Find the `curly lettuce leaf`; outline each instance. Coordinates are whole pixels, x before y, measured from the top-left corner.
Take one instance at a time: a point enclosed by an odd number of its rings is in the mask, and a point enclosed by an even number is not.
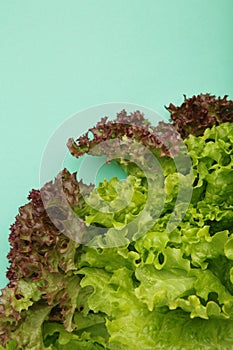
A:
[[[219,125],[223,123],[229,122],[233,122],[233,101],[226,98],[229,96],[225,95],[223,98],[219,97],[217,99],[214,95],[206,94],[202,94],[188,98],[184,95],[184,102],[179,106],[175,106],[171,103],[166,109],[170,112],[171,116],[171,120],[183,138],[187,138],[190,134],[198,136],[203,134],[205,130],[209,127],[210,128],[215,125]]]
[[[87,300],[87,304],[94,313],[102,312],[106,314],[106,327],[110,336],[108,346],[109,349],[117,350],[125,349],[134,350],[136,345],[138,348],[155,349],[174,349],[174,343],[177,350],[188,349],[209,349],[219,348],[227,350],[231,348],[233,340],[232,330],[233,322],[232,320],[211,319],[207,320],[198,317],[191,319],[187,311],[183,310],[168,311],[167,307],[159,307],[149,310],[148,305],[138,298],[134,288],[139,284],[131,270],[125,268],[121,268],[112,272],[108,272],[97,268],[85,267],[79,272],[85,275],[81,283],[83,287],[88,286],[93,286],[93,292],[89,296]],[[213,313],[215,309],[214,305],[210,303],[208,307],[208,311]],[[195,300],[190,300],[195,308]],[[203,286],[206,280],[202,280]],[[149,280],[151,276],[147,274]],[[150,290],[148,290],[148,295],[150,294]],[[174,282],[174,289],[176,285]],[[200,291],[202,287],[200,284]]]

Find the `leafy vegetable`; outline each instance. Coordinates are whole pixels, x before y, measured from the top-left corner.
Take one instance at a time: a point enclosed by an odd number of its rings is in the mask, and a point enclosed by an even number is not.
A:
[[[145,172],[136,164],[120,155],[116,160],[129,174],[124,182],[112,177],[110,181],[104,180],[96,189],[76,180],[76,175],[63,170],[54,181],[47,184],[39,191],[33,190],[29,196],[29,203],[19,209],[19,214],[11,228],[10,240],[12,248],[8,256],[11,264],[7,275],[10,281],[2,292],[0,308],[0,349],[15,350],[43,350],[106,349],[110,350],[161,349],[167,350],[216,349],[231,350],[233,345],[233,130],[232,101],[213,97],[207,94],[186,99],[181,107],[169,106],[173,123],[160,123],[158,127],[153,127],[138,111],[128,117],[123,110],[114,122],[103,119],[92,130],[93,138],[89,138],[88,133],[76,141],[70,139],[68,145],[72,154],[78,157],[85,153],[91,154],[104,152],[109,157],[116,151],[110,141],[109,147],[101,148],[103,142],[119,138],[129,155],[146,147],[157,158],[163,173],[163,177],[157,177],[158,185],[150,188],[151,172]],[[79,218],[78,226],[73,225],[60,190],[61,183],[65,198],[75,217]],[[176,226],[170,230],[168,225],[174,212]],[[173,127],[177,128],[184,138],[185,149]],[[191,168],[180,160],[191,158]],[[187,197],[191,180],[192,198]],[[149,166],[142,156],[140,164]],[[149,197],[151,206],[146,212]],[[138,234],[143,227],[144,235]]]
[[[233,122],[233,101],[227,99],[228,96],[226,95],[222,98],[218,97],[217,100],[215,96],[208,94],[201,94],[188,99],[184,96],[184,101],[181,106],[175,107],[172,103],[167,107],[166,107],[171,114],[171,120],[173,121],[173,125],[176,125],[179,132],[183,138],[186,138],[188,135],[193,134],[197,136],[202,135],[206,129],[206,128],[226,122]]]

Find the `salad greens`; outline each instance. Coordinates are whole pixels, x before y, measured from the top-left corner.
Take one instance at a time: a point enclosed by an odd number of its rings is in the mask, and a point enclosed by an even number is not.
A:
[[[122,158],[115,159],[128,175],[125,181],[120,181],[116,178],[105,180],[96,188],[78,182],[75,174],[71,174],[65,169],[59,174],[67,200],[74,213],[81,221],[80,232],[84,238],[89,226],[105,230],[102,236],[95,237],[87,244],[81,244],[64,234],[66,218],[55,200],[46,210],[41,195],[52,198],[57,189],[58,177],[40,190],[33,190],[28,197],[29,203],[20,209],[10,233],[11,250],[8,256],[11,264],[7,275],[10,282],[2,291],[0,310],[0,349],[15,350],[72,350],[77,349],[98,350],[102,349],[115,350],[155,349],[174,350],[211,350],[215,349],[230,350],[233,346],[233,101],[203,94],[187,99],[179,108],[171,104],[168,109],[171,113],[170,124],[160,123],[158,128],[153,127],[138,111],[129,116],[123,110],[113,122],[104,118],[91,130],[93,138],[88,133],[75,141],[70,139],[67,146],[76,158],[86,153],[98,155],[104,150],[95,146],[108,139],[120,138],[124,144],[125,136],[144,145],[157,157],[164,175],[162,188],[152,191],[155,206],[160,205],[160,198],[166,194],[161,214],[141,236],[131,235],[130,229],[137,233],[140,225],[147,227],[147,222],[151,221],[151,216],[144,216],[145,222],[136,221],[146,205],[149,192],[149,182],[144,173],[137,165]],[[179,140],[174,128],[182,135],[192,164],[191,169],[185,166],[178,169],[175,162]],[[181,214],[185,203],[177,201],[180,182],[184,193],[182,199],[186,202],[185,194],[188,190],[192,179],[192,196],[184,216]],[[176,227],[171,230],[166,229],[173,212],[177,219]],[[135,152],[131,145],[126,144],[128,152]],[[51,212],[56,219],[56,225],[50,219]],[[110,144],[106,156],[112,152]]]

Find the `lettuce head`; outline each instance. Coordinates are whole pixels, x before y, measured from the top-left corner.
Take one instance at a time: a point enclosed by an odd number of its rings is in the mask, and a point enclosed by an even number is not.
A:
[[[136,154],[135,163],[119,154],[115,161],[128,173],[124,182],[115,177],[103,181],[96,187],[84,184],[66,169],[40,190],[32,190],[27,204],[20,208],[10,234],[11,249],[8,255],[10,265],[7,275],[9,283],[2,291],[0,299],[0,349],[15,350],[73,350],[77,349],[98,350],[104,349],[113,350],[157,349],[172,350],[229,350],[233,348],[233,101],[202,94],[185,100],[179,108],[170,104],[171,119],[169,123],[161,123],[156,128],[138,111],[128,116],[123,110],[113,122],[103,117],[98,124],[90,130],[92,137],[87,133],[75,141],[71,138],[67,143],[70,151],[76,158],[86,154],[102,155],[103,149],[97,146],[108,140],[120,139],[129,155]],[[150,169],[147,157],[141,157],[140,145],[149,150],[157,160],[164,176],[158,176],[151,186],[150,180],[151,172],[145,173],[136,161]],[[62,183],[63,193],[73,213],[79,220],[79,226],[73,226],[67,215],[58,185]],[[179,159],[180,151],[191,159],[191,167],[186,167]],[[182,136],[186,148],[177,152],[179,141],[174,129]],[[110,142],[105,152],[108,157],[116,146]],[[177,222],[171,229],[167,229],[172,216]],[[149,197],[152,204],[150,210],[145,211]],[[128,138],[135,142],[127,143]],[[182,194],[179,198],[180,184]]]

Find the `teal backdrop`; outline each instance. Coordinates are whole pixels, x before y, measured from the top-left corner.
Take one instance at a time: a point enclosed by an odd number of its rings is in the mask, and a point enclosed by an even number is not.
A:
[[[128,102],[146,106],[157,111],[166,118],[167,114],[163,106],[170,103],[181,104],[183,94],[190,95],[207,92],[222,96],[226,94],[233,99],[233,23],[232,19],[233,7],[233,0],[113,0],[60,0],[9,0],[0,2],[0,150],[0,192],[1,196],[0,213],[0,289],[8,282],[5,276],[7,265],[7,260],[9,228],[20,206],[26,203],[30,189],[39,187],[39,167],[44,148],[51,134],[64,120],[81,110],[99,104],[110,102]]]

